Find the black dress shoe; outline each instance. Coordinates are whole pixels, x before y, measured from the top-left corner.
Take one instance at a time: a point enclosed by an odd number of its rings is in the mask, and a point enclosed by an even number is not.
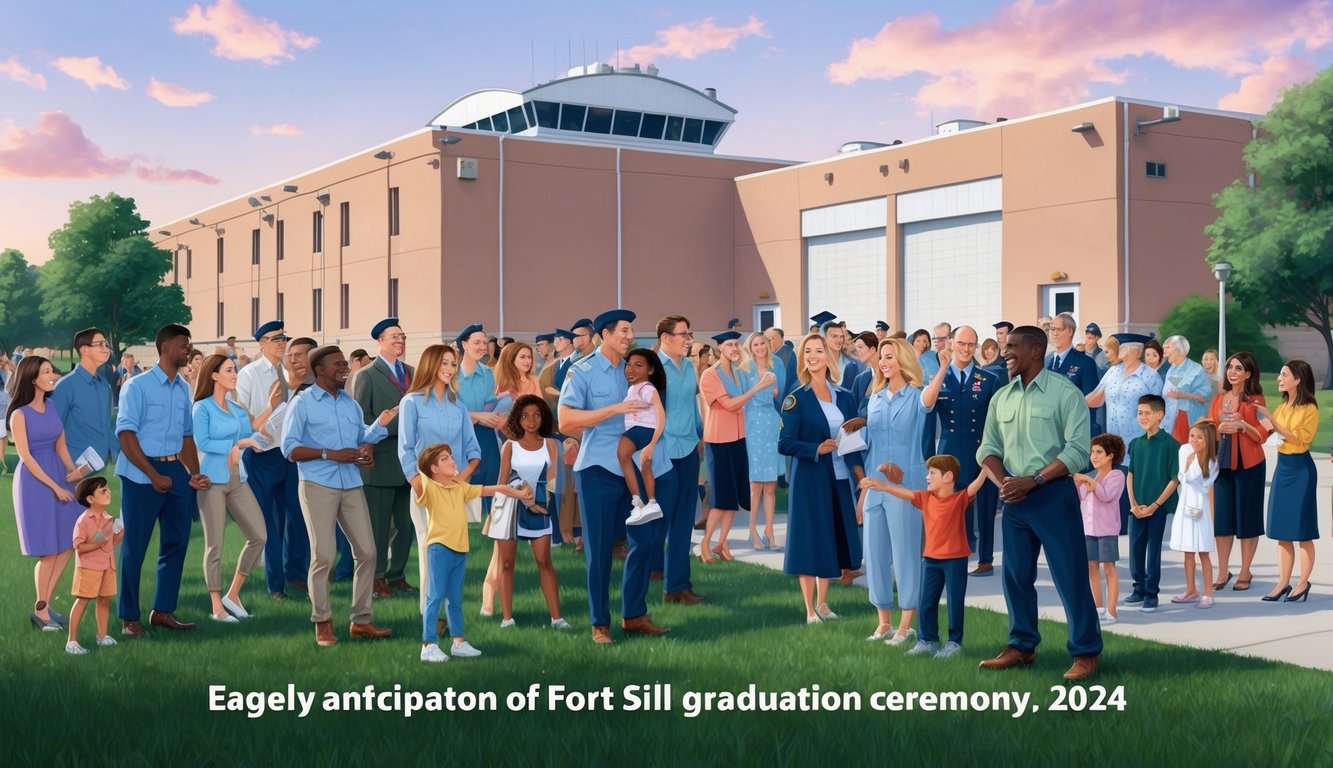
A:
[[[161,627],[177,631],[186,631],[196,629],[196,624],[180,621],[170,612],[165,612],[151,611],[149,622],[151,626]]]

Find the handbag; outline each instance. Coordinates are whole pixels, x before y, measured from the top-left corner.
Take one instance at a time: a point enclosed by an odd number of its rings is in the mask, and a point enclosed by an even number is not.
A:
[[[516,536],[519,500],[511,495],[496,494],[491,506],[489,526],[484,533],[493,540],[513,540]],[[523,487],[524,483],[515,473],[511,473],[511,478],[508,484],[511,488],[519,489]]]
[[[1198,519],[1202,517],[1202,508],[1185,505],[1184,510],[1185,516],[1191,519]]]
[[[1232,466],[1232,458],[1234,434],[1228,433],[1224,433],[1219,436],[1218,451],[1218,465],[1219,469],[1225,469],[1229,470],[1238,468]]]

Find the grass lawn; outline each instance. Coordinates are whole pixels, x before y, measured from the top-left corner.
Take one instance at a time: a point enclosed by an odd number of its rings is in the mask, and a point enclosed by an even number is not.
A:
[[[4,674],[7,764],[235,765],[493,762],[529,765],[682,764],[839,765],[898,756],[919,764],[1179,764],[1313,766],[1333,761],[1333,674],[1108,634],[1099,685],[1122,692],[1124,705],[1103,711],[1052,711],[1066,665],[1063,625],[1043,621],[1044,644],[1033,668],[994,673],[977,670],[977,662],[999,650],[1007,633],[1004,615],[969,609],[964,653],[948,661],[905,658],[902,650],[864,641],[875,621],[863,589],[833,588],[830,603],[844,620],[806,627],[795,580],[773,570],[736,563],[695,567],[696,589],[710,600],[697,607],[650,605],[654,621],[675,627],[665,639],[627,638],[614,628],[615,645],[601,648],[590,643],[581,556],[566,547],[555,550],[565,614],[576,630],[564,634],[549,629],[531,561],[520,561],[515,614],[520,626],[508,631],[476,616],[486,556],[475,534],[465,590],[467,636],[485,655],[431,666],[418,661],[420,621],[409,597],[376,602],[375,619],[396,632],[387,642],[348,642],[349,584],[334,584],[336,648],[315,647],[307,600],[269,601],[258,571],[243,596],[256,618],[236,626],[209,623],[201,572],[202,532],[196,524],[187,562],[179,616],[201,622],[198,631],[131,641],[78,658],[63,653],[64,635],[31,629],[31,561],[18,555],[8,476],[0,480],[0,577],[13,586],[0,594],[0,669]],[[289,684],[308,692],[378,691],[497,692],[498,712],[327,712],[317,706],[309,715],[209,711],[209,686],[224,685],[227,691],[286,691]],[[861,711],[711,712],[685,717],[686,692],[742,692],[753,683],[761,691],[813,690],[860,693]],[[891,712],[871,709],[875,692],[1011,691],[1029,695],[1041,710],[1018,717],[999,711]],[[574,691],[613,690],[616,711],[548,710],[546,697],[556,684]],[[671,684],[672,711],[626,712],[626,685]],[[509,712],[505,694],[542,685],[536,711]],[[235,563],[240,533],[230,524],[224,568]],[[68,613],[71,567],[57,593],[56,608]],[[151,556],[141,592],[146,606],[152,603]],[[90,610],[79,634],[88,646],[95,626]]]

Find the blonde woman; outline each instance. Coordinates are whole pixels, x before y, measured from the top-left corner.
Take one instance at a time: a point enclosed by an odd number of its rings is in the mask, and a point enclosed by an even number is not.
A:
[[[753,386],[765,372],[772,372],[776,378],[773,386],[766,392],[762,391],[747,402],[744,409],[750,488],[749,538],[755,549],[773,550],[774,533],[775,499],[778,476],[785,471],[785,463],[778,452],[777,446],[780,424],[777,408],[780,404],[786,373],[782,360],[771,354],[768,338],[756,331],[747,337],[742,348],[744,360],[740,367],[745,388]],[[757,530],[757,519],[761,509],[765,520],[764,533],[760,535]]]

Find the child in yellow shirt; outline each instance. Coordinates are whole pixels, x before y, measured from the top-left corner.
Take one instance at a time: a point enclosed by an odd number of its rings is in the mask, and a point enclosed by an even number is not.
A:
[[[415,502],[427,512],[426,556],[429,560],[429,578],[426,588],[426,604],[423,613],[423,644],[420,659],[427,662],[444,662],[449,658],[438,645],[437,617],[441,600],[445,601],[449,627],[453,636],[452,655],[456,657],[476,657],[482,654],[464,639],[464,622],[462,608],[462,587],[469,544],[467,526],[466,503],[480,496],[492,496],[497,493],[515,496],[529,505],[534,501],[532,490],[525,485],[518,489],[503,485],[482,486],[457,482],[458,468],[451,449],[447,444],[441,443],[429,447],[419,454],[417,465],[421,476],[421,491]]]

